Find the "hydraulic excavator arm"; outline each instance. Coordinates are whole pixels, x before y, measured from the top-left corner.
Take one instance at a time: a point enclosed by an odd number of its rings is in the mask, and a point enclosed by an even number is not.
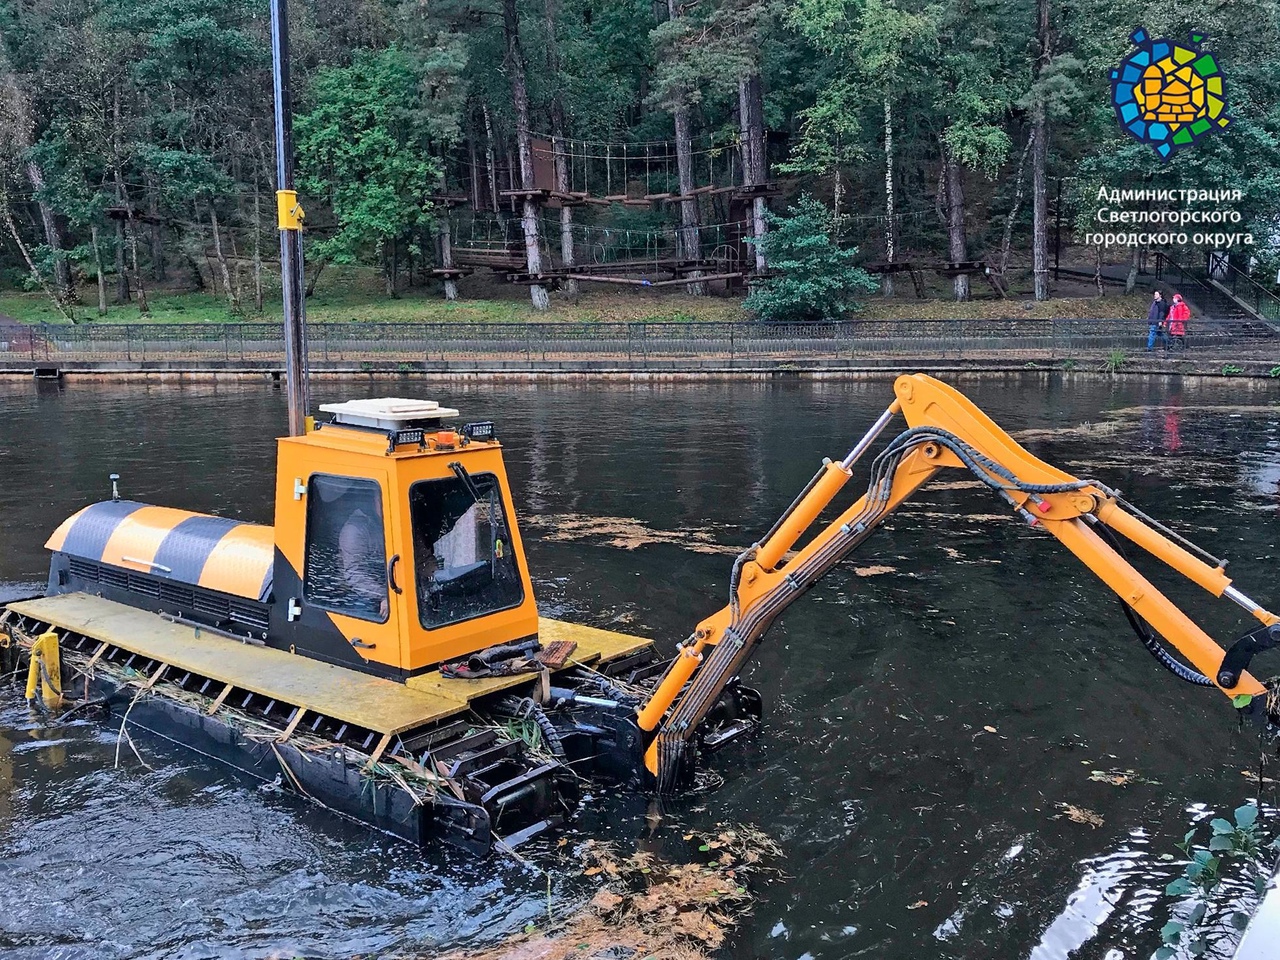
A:
[[[1032,456],[960,392],[924,374],[898,377],[893,403],[840,463],[827,461],[764,538],[740,555],[733,566],[729,605],[699,623],[636,718],[649,740],[644,763],[660,789],[672,789],[679,780],[688,745],[730,682],[737,676],[776,617],[862,542],[894,510],[941,470],[966,470],[1004,499],[1023,520],[1052,534],[1117,594],[1140,639],[1165,667],[1190,683],[1217,687],[1242,708],[1267,689],[1245,669],[1254,653],[1280,644],[1280,619],[1233,587],[1224,570],[1226,564],[1145,515],[1099,481],[1078,479]],[[1228,597],[1263,624],[1235,642],[1228,653],[1126,560],[1115,533],[1140,547],[1216,597]],[[786,555],[852,477],[852,468],[899,412],[909,425],[872,461],[867,492],[791,557]],[[1152,631],[1163,637],[1193,666],[1189,667],[1170,655]]]

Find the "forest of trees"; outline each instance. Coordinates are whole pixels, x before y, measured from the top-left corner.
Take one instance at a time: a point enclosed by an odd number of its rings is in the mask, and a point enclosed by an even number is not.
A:
[[[1046,297],[1055,224],[1091,228],[1099,186],[1240,189],[1242,223],[1259,241],[1252,255],[1271,265],[1280,199],[1280,8],[1275,0],[696,0],[295,0],[290,4],[299,193],[307,209],[309,275],[313,282],[330,262],[376,265],[391,296],[441,265],[441,235],[447,228],[454,244],[521,240],[534,306],[546,305],[543,256],[565,265],[631,255],[660,230],[671,230],[680,256],[696,261],[737,222],[748,237],[763,234],[766,202],[780,210],[809,193],[832,211],[832,227],[867,260],[987,261],[1001,272],[1029,275],[1037,299]],[[266,0],[5,0],[0,5],[0,261],[6,285],[42,289],[79,320],[127,302],[146,310],[148,290],[179,283],[224,297],[232,314],[260,311],[276,255],[270,30]],[[1131,50],[1129,35],[1139,24],[1158,37],[1204,32],[1227,77],[1232,127],[1165,164],[1119,129],[1108,97],[1110,68]],[[533,197],[537,143],[550,144],[551,188],[628,200],[544,206]],[[968,296],[968,276],[954,278],[955,297]],[[1096,251],[1116,261],[1128,251]]]

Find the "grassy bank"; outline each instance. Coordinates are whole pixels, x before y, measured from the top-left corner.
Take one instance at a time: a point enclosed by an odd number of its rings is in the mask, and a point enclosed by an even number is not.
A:
[[[311,322],[417,322],[458,321],[482,322],[567,321],[725,321],[750,319],[739,296],[691,297],[681,291],[586,287],[576,302],[553,292],[551,309],[541,314],[531,308],[526,291],[489,276],[476,275],[462,282],[459,301],[446,303],[438,286],[410,288],[395,298],[387,297],[376,274],[368,269],[329,267],[306,304]],[[1097,297],[1064,283],[1061,296],[1038,303],[1028,299],[976,299],[963,304],[943,299],[918,300],[912,296],[869,298],[857,316],[872,319],[1107,318],[1145,316],[1148,293]],[[83,288],[75,314],[84,323],[215,323],[278,319],[281,315],[278,288],[265,291],[263,312],[255,311],[250,295],[242,312],[233,315],[224,296],[164,286],[147,289],[150,312],[144,316],[135,303],[109,306],[106,317],[97,316],[95,288]],[[0,291],[0,323],[6,318],[29,323],[66,323],[43,293]]]

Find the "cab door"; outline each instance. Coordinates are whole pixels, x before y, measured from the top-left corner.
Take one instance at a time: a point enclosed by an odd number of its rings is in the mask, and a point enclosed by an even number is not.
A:
[[[355,657],[372,671],[399,677],[403,667],[406,606],[403,590],[406,574],[388,471],[354,466],[336,474],[332,465],[306,464],[304,550],[300,601],[296,609],[295,651],[351,666]]]

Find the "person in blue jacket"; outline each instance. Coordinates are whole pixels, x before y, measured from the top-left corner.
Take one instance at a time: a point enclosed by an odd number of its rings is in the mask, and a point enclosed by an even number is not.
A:
[[[1169,342],[1166,322],[1169,308],[1160,291],[1156,290],[1153,295],[1153,299],[1148,312],[1148,322],[1149,326],[1146,352],[1152,352],[1158,336],[1165,350],[1169,348]]]

